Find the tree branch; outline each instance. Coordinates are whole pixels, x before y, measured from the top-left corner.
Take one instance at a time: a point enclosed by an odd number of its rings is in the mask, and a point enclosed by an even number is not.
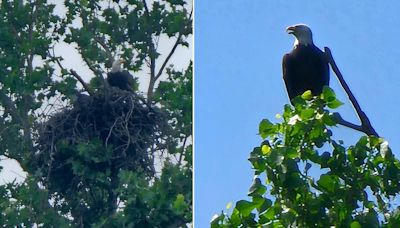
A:
[[[176,49],[180,43],[183,35],[183,31],[182,30],[186,27],[184,26],[183,25],[181,30],[178,34],[178,36],[174,44],[174,45],[161,66],[159,70],[156,75],[155,69],[156,65],[156,59],[155,55],[156,51],[152,38],[152,31],[147,31],[148,35],[147,40],[147,44],[150,50],[149,52],[150,62],[150,78],[149,87],[147,93],[148,104],[149,103],[151,103],[154,88],[155,84],[160,77],[161,77],[162,73]],[[146,0],[142,0],[143,6],[145,10],[145,15],[147,20],[150,21],[150,12],[146,2]],[[189,18],[191,19],[193,11],[193,7],[192,9]]]
[[[157,80],[161,75],[163,71],[170,59],[174,53],[176,49],[180,42],[180,40],[182,36],[182,32],[180,32],[174,45],[167,57],[163,63],[159,71],[155,77],[155,80]]]
[[[147,29],[147,41],[146,41],[149,48],[150,49],[148,55],[150,59],[150,78],[149,87],[147,93],[147,103],[151,104],[153,94],[154,86],[156,81],[155,66],[155,50],[152,38],[152,31],[149,30],[150,26],[148,26]],[[146,0],[142,0],[143,5],[145,10],[145,15],[147,22],[150,22],[150,13],[147,5]]]
[[[181,30],[178,35],[177,39],[173,47],[165,60],[162,65],[160,69],[155,78],[156,81],[161,75],[163,71],[170,59],[174,53],[176,49],[180,42],[181,38],[183,34],[182,30]],[[192,10],[189,16],[189,19],[191,19],[193,11],[194,10]]]
[[[93,94],[91,90],[88,86],[87,84],[77,72],[71,69],[69,70],[70,74],[74,76],[82,85],[87,92],[91,95]],[[50,55],[50,52],[48,52],[51,57],[55,60],[57,64],[60,68],[62,70],[63,70],[67,71],[61,63],[59,59],[56,56],[55,58],[54,48],[53,51],[53,55]]]
[[[86,83],[84,81],[80,75],[75,71],[72,69],[71,68],[69,72],[81,83],[84,88],[89,94],[89,95],[93,95],[93,93]]]
[[[335,114],[335,117],[337,117],[338,123],[344,126],[363,132],[368,135],[373,135],[379,137],[378,133],[375,130],[372,126],[369,119],[365,113],[362,110],[360,106],[343,77],[335,62],[331,52],[329,48],[325,46],[324,51],[325,49],[325,55],[327,59],[338,79],[340,83],[346,92],[361,122],[361,126],[353,124],[349,122],[344,120],[339,114]]]
[[[105,78],[103,76],[102,72],[94,67],[93,66],[88,58],[86,58],[84,54],[81,51],[80,53],[82,58],[85,62],[89,68],[95,75],[95,76],[100,77],[104,82]]]

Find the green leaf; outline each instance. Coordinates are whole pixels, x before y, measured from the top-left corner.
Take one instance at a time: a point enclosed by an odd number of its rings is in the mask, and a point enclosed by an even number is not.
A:
[[[272,203],[273,202],[269,199],[264,198],[263,204],[261,206],[257,207],[257,211],[260,213],[262,213],[267,210],[267,209],[271,207]]]
[[[234,227],[240,226],[239,225],[241,221],[240,214],[240,213],[237,208],[234,208],[234,209],[230,218],[231,225]]]
[[[241,200],[237,202],[235,207],[239,212],[242,216],[247,217],[249,216],[251,212],[255,209],[255,205],[251,202],[245,200]]]
[[[286,187],[290,189],[298,188],[299,187],[304,186],[305,182],[300,176],[299,173],[295,173],[297,172],[290,174],[285,181],[285,187]]]
[[[357,221],[353,221],[350,225],[350,228],[361,228],[361,224]]]
[[[327,101],[327,106],[332,109],[335,109],[344,104],[340,101],[336,99],[328,102]]]
[[[175,201],[173,202],[173,206],[174,208],[178,214],[184,214],[186,206],[185,200],[184,199],[184,195],[182,194],[178,194],[176,197]]]
[[[264,203],[266,199],[264,197],[257,195],[252,197],[252,201],[254,205],[257,210],[258,212],[259,210],[259,209]]]
[[[263,213],[259,216],[259,220],[258,223],[263,225],[266,224],[271,221],[268,217],[267,214],[268,213]]]
[[[313,96],[311,90],[308,90],[304,92],[301,96],[304,100],[310,100]]]
[[[287,121],[291,118],[292,114],[293,111],[292,106],[291,106],[287,104],[284,107],[284,111],[283,116],[285,121]]]
[[[278,166],[283,163],[284,157],[281,153],[276,150],[275,150],[271,152],[267,158],[267,160],[273,168],[274,167]]]
[[[264,155],[267,155],[270,151],[271,153],[271,147],[268,145],[264,145],[266,144],[262,145],[262,146],[261,150]]]
[[[301,114],[300,115],[301,119],[306,120],[307,120],[314,116],[315,111],[316,110],[312,108],[309,108],[301,110]]]
[[[264,139],[269,136],[273,134],[275,134],[276,130],[276,126],[267,119],[264,119],[260,122],[259,127],[259,132],[260,136]]]
[[[321,164],[321,168],[326,168],[328,167],[328,163],[331,157],[331,154],[328,152],[324,152],[320,157]]]
[[[286,154],[287,158],[294,159],[294,158],[298,158],[300,155],[300,154],[296,149],[292,148],[287,148],[286,150]]]
[[[323,114],[322,119],[324,124],[328,126],[333,126],[337,124],[336,119],[334,115],[330,113],[328,114],[324,113],[326,114]]]
[[[268,210],[263,214],[263,218],[264,217],[269,220],[273,220],[275,216],[275,208],[273,207],[269,207],[271,208],[266,209]]]
[[[262,195],[266,192],[266,188],[265,186],[261,184],[261,182],[260,178],[255,178],[253,181],[253,183],[249,190],[248,195],[251,196],[258,195]]]
[[[318,186],[324,189],[330,193],[334,193],[337,188],[338,182],[338,177],[334,175],[327,174],[323,174],[317,182]]]
[[[321,96],[321,99],[325,101],[326,102],[331,102],[335,100],[336,100],[336,95],[332,89],[330,87],[324,86]]]

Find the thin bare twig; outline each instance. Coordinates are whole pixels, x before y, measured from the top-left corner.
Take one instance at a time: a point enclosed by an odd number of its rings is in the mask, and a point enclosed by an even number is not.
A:
[[[324,51],[325,49],[325,55],[328,61],[337,77],[340,83],[346,92],[361,122],[361,126],[354,124],[344,120],[339,114],[335,114],[335,117],[337,117],[338,123],[344,126],[363,132],[368,135],[373,135],[379,137],[378,133],[375,130],[372,126],[369,119],[365,113],[362,110],[360,106],[355,97],[351,91],[349,87],[345,81],[342,74],[341,73],[335,62],[331,52],[329,48],[325,46]]]

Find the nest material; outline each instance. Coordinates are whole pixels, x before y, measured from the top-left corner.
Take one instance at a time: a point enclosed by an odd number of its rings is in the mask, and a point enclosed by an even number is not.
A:
[[[104,172],[106,176],[113,175],[109,172],[117,172],[121,169],[140,171],[148,175],[154,175],[154,160],[151,148],[160,143],[163,136],[163,131],[167,126],[163,113],[156,107],[150,107],[142,96],[115,88],[109,88],[108,90],[98,92],[91,96],[79,95],[77,100],[73,106],[62,110],[54,115],[46,122],[41,124],[39,128],[38,149],[35,159],[36,167],[40,169],[45,183],[56,188],[52,190],[59,192],[67,186],[78,185],[83,180],[77,173],[76,169],[77,163],[87,169],[91,169],[96,172]]]

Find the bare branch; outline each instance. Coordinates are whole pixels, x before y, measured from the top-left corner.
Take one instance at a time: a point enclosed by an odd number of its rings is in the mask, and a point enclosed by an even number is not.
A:
[[[147,5],[146,0],[142,0],[143,5],[145,9],[146,14],[149,15],[149,10]]]
[[[179,157],[178,164],[181,165],[182,164],[182,160],[184,155],[183,151],[184,151],[186,147],[186,143],[188,138],[186,137],[185,136],[184,141],[182,147],[182,152],[181,152]]]
[[[149,52],[150,62],[150,80],[148,89],[147,94],[148,103],[151,103],[155,84],[157,81],[161,76],[170,59],[174,53],[176,49],[181,42],[181,39],[183,35],[183,33],[184,25],[181,30],[178,34],[178,36],[171,50],[162,64],[157,74],[156,74],[155,70],[156,64],[156,59],[155,55],[156,51],[152,38],[152,33],[151,31],[147,31],[148,35],[147,40],[147,44],[150,50]],[[145,10],[145,15],[148,21],[150,21],[150,12],[146,2],[146,0],[142,0],[143,5]],[[190,19],[192,18],[193,8],[192,9],[189,17]]]
[[[155,59],[155,52],[154,44],[152,38],[152,31],[149,30],[150,27],[148,25],[147,30],[147,39],[146,41],[149,48],[150,49],[148,55],[150,59],[150,79],[149,86],[147,94],[148,103],[151,103],[152,99],[153,92],[155,81],[156,83],[155,64],[156,66]],[[146,0],[142,0],[144,6],[145,12],[145,16],[147,21],[150,22],[150,13],[147,5]]]
[[[84,88],[89,94],[89,95],[93,95],[93,93],[86,83],[84,81],[80,75],[75,71],[72,69],[70,69],[70,71],[71,75],[72,75],[81,83]]]
[[[99,77],[104,81],[105,79],[103,76],[102,72],[94,67],[88,58],[87,59],[81,51],[81,56],[82,58],[85,62],[89,68],[95,75]]]
[[[364,132],[362,126],[354,124],[343,119],[339,113],[335,112],[334,114],[333,112],[333,115],[335,118],[338,124],[342,125],[355,130],[362,132]]]
[[[180,42],[182,36],[182,32],[180,32],[174,45],[167,57],[163,63],[159,71],[155,77],[155,81],[160,77],[163,71],[170,59],[174,53],[176,49]]]
[[[82,85],[87,92],[91,95],[93,94],[91,90],[88,86],[87,84],[77,72],[71,69],[70,72],[70,74],[74,76]],[[59,59],[55,57],[54,48],[53,50],[53,55],[50,55],[50,52],[48,52],[51,57],[56,60],[57,65],[61,68],[59,69],[63,70],[67,71],[62,64]]]
[[[155,75],[155,80],[157,80],[161,75],[163,71],[170,59],[174,53],[177,47],[180,43],[183,33],[184,32],[180,31],[173,47],[165,60],[156,76]],[[193,8],[189,16],[190,20],[191,19],[193,11]]]
[[[346,92],[361,122],[361,126],[356,125],[344,120],[340,115],[336,115],[336,118],[337,116],[339,121],[338,123],[344,126],[363,132],[368,135],[373,135],[379,137],[378,133],[375,130],[372,126],[369,119],[365,113],[362,110],[360,106],[343,77],[335,62],[331,52],[329,48],[325,46],[324,51],[325,49],[325,55],[327,59],[338,79],[340,83]]]

